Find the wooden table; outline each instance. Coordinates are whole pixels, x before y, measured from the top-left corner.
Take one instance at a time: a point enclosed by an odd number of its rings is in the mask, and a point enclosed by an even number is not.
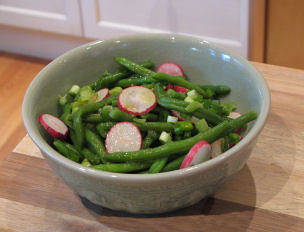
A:
[[[23,139],[11,154],[0,165],[0,231],[27,231],[31,232],[42,231],[184,231],[304,231],[304,100],[304,71],[262,64],[254,63],[266,79],[271,90],[272,104],[270,117],[247,164],[232,181],[226,184],[224,188],[212,198],[203,201],[191,207],[170,214],[149,216],[133,215],[117,212],[102,208],[80,198],[72,192],[48,166],[39,151],[27,136]]]

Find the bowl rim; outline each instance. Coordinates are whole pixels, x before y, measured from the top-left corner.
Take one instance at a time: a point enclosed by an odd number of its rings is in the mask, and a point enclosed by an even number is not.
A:
[[[69,51],[56,58],[40,71],[32,81],[28,87],[23,100],[22,109],[22,119],[29,136],[42,152],[44,156],[47,156],[54,161],[67,168],[84,175],[100,179],[113,180],[118,180],[126,182],[139,182],[143,183],[148,181],[153,182],[161,180],[170,180],[177,177],[182,178],[194,175],[210,169],[219,164],[224,162],[247,145],[259,135],[265,124],[270,111],[270,92],[266,81],[260,73],[251,63],[241,56],[233,53],[200,37],[170,33],[146,33],[144,34],[137,34],[121,36],[104,40],[98,40],[84,44]],[[259,86],[261,93],[264,97],[258,117],[253,126],[248,133],[237,145],[215,158],[194,166],[183,169],[176,170],[168,172],[153,174],[142,174],[138,175],[121,173],[114,173],[97,170],[83,166],[64,157],[49,145],[42,137],[39,133],[34,133],[33,129],[35,126],[30,124],[30,120],[27,116],[27,107],[30,103],[30,90],[40,81],[40,77],[51,67],[57,63],[59,59],[64,59],[79,50],[92,46],[102,44],[105,42],[111,43],[118,41],[132,39],[148,39],[146,38],[165,39],[177,38],[180,40],[190,40],[201,43],[222,53],[228,54],[232,57],[235,58],[249,69],[249,71],[254,72],[255,79]]]

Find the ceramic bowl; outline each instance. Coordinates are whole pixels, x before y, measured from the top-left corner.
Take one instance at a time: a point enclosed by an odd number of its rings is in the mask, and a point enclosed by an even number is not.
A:
[[[244,59],[212,44],[200,38],[171,34],[138,34],[114,39],[102,40],[86,44],[64,54],[56,59],[44,68],[35,78],[29,86],[24,98],[22,111],[24,123],[29,135],[41,151],[47,162],[66,184],[78,194],[94,203],[107,208],[134,213],[163,213],[192,205],[219,190],[231,176],[240,170],[248,159],[268,116],[270,105],[270,97],[268,88],[265,81],[259,72],[248,62]],[[258,113],[258,119],[249,126],[249,131],[242,141],[231,149],[216,158],[192,167],[165,173],[155,174],[121,174],[100,171],[85,167],[64,157],[50,146],[51,139],[38,123],[38,116],[43,113],[58,115],[57,102],[58,96],[67,92],[71,85],[76,84],[81,86],[89,83],[99,77],[106,70],[113,71],[118,67],[114,60],[115,56],[123,56],[137,62],[149,59],[157,65],[168,61],[177,63],[181,65],[190,81],[200,84],[220,84],[230,86],[233,92],[223,101],[233,100],[237,103],[239,111],[244,113],[255,109]]]

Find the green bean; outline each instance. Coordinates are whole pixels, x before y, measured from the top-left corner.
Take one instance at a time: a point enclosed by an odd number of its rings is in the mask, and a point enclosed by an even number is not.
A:
[[[217,124],[225,120],[225,119],[215,113],[204,108],[200,108],[196,111],[191,113],[191,114],[186,110],[186,107],[190,104],[187,102],[176,99],[163,96],[163,89],[162,87],[158,82],[155,86],[154,91],[157,97],[158,104],[168,109],[174,110],[187,114],[192,115],[193,115],[198,118],[204,118],[209,122],[214,123],[212,124]]]
[[[85,122],[94,123],[106,122],[108,120],[106,120],[99,114],[91,114],[87,116],[84,118],[84,120]]]
[[[181,155],[181,156],[170,162],[162,169],[162,172],[167,172],[179,169],[182,163],[185,158],[186,155]]]
[[[142,145],[142,149],[146,149],[149,148],[154,141],[157,140],[158,136],[158,133],[156,131],[152,130],[148,130],[147,136],[144,139]]]
[[[144,67],[129,60],[123,57],[116,57],[116,61],[121,65],[128,69],[129,70],[135,73],[142,75],[151,75],[156,73]]]
[[[162,110],[161,112],[160,110],[159,117],[159,121],[162,122],[167,122],[167,119],[169,115],[171,115],[169,111],[167,110]]]
[[[114,126],[117,123],[111,122],[107,122],[105,123],[101,123],[96,126],[96,128],[99,133],[101,137],[106,138],[106,136],[109,129],[110,131],[110,128]]]
[[[164,167],[166,164],[168,160],[168,157],[164,157],[162,158],[161,158],[155,161],[150,167],[148,173],[153,174],[161,172]]]
[[[185,131],[184,134],[184,138],[190,138],[192,134],[191,131]]]
[[[99,109],[98,112],[101,117],[103,120],[103,122],[111,121],[115,121],[110,117],[109,113],[110,115],[110,111],[114,108],[112,107],[111,106],[111,110],[106,109],[102,108]]]
[[[149,89],[153,89],[154,88],[154,84],[143,84],[139,86],[145,87]]]
[[[184,100],[186,97],[187,96],[183,93],[172,90],[174,89],[170,89],[166,91],[166,95],[172,98],[175,98],[180,100]]]
[[[132,122],[134,118],[135,117],[127,113],[122,111],[119,109],[115,107],[113,107],[109,114],[110,117],[116,121],[130,121]]]
[[[190,131],[194,128],[193,127],[192,123],[187,121],[181,121],[174,124],[173,123],[157,122],[149,122],[143,123],[133,122],[141,131],[156,130],[154,131],[160,132],[164,131],[169,132],[181,133],[184,131]],[[112,127],[117,123],[112,122],[108,122],[106,123],[101,123],[97,125],[97,129],[102,136]]]
[[[150,112],[157,113],[157,114],[164,110],[165,110],[165,109],[159,106],[155,106]]]
[[[86,159],[84,159],[81,163],[81,165],[88,167],[91,167],[92,166],[90,162]]]
[[[144,76],[142,77],[137,78],[133,78],[123,79],[121,80],[116,83],[116,86],[119,86],[124,88],[128,87],[132,85],[137,85],[146,84],[155,83],[156,81],[155,79],[149,76]]]
[[[101,164],[93,166],[91,166],[92,168],[104,171],[110,172],[121,173],[125,173],[137,171],[143,170],[148,168],[151,165],[148,163],[137,163],[134,162],[130,163],[111,163]]]
[[[228,86],[218,85],[200,85],[201,88],[205,90],[210,89],[217,95],[220,95],[221,96],[229,94],[231,90]]]
[[[141,171],[135,174],[149,174],[149,170],[145,170]]]
[[[149,69],[153,68],[154,64],[152,61],[148,60],[141,62],[140,65],[148,69]],[[122,71],[126,71],[127,69],[127,71],[129,70],[122,66],[119,66],[118,70]]]
[[[168,143],[155,148],[151,148],[137,151],[127,152],[117,152],[105,155],[105,160],[113,162],[136,161],[142,161],[153,160],[168,156],[175,153],[180,152],[186,152],[196,143],[202,140],[206,140],[207,142],[211,143],[231,132],[239,128],[243,125],[257,118],[257,114],[254,110],[236,119],[228,121],[225,121],[205,132],[197,134],[197,135],[187,139]]]
[[[198,131],[200,132],[204,132],[209,129],[209,127],[205,119],[202,119],[198,120],[196,123],[195,121],[195,126]]]
[[[71,128],[73,128],[72,117],[72,105],[69,103],[68,103],[64,105],[63,113],[60,118],[65,124]]]
[[[53,143],[56,148],[61,154],[67,158],[76,162],[80,162],[80,161],[82,157],[81,155],[74,146],[68,143],[60,141],[61,140],[55,140]]]
[[[102,88],[108,87],[112,84],[128,76],[130,72],[126,71],[122,71],[115,74],[112,74],[104,75],[100,78],[89,85],[93,90],[97,91],[101,89]],[[150,61],[146,61],[142,63],[139,66],[143,68],[146,67],[151,67],[151,64],[153,67],[153,63]],[[149,70],[148,68],[147,70]]]
[[[69,132],[69,136],[72,142],[72,143],[74,146],[78,151],[79,153],[81,150],[81,149],[78,145],[77,143],[75,131],[72,129],[70,129]]]
[[[119,72],[119,73],[107,75],[108,76],[103,76],[89,85],[94,91],[98,91],[99,89],[107,87],[116,82],[128,76],[128,72]]]
[[[212,96],[207,95],[206,91],[201,88],[200,86],[186,80],[184,77],[180,76],[174,76],[164,73],[155,73],[157,74],[153,75],[153,78],[160,81],[164,81],[168,83],[175,84],[189,89],[193,89],[195,90],[203,96],[204,97],[209,98]]]
[[[141,115],[142,120],[143,119],[146,119],[148,121],[157,121],[158,119],[158,115],[151,113],[146,113],[148,114]]]
[[[102,101],[85,105],[81,107],[77,110],[73,116],[73,123],[76,135],[76,139],[77,145],[78,147],[82,148],[84,143],[84,129],[82,117],[85,115],[96,112],[98,109],[108,104],[115,98],[110,96]]]
[[[178,111],[185,114],[192,115],[200,119],[203,118],[204,118],[209,122],[216,125],[217,124],[225,120],[226,119],[222,117],[213,112],[202,107],[195,111],[191,113],[189,113],[186,109],[186,108],[189,104],[188,102],[182,101],[175,99],[164,97],[160,97],[162,98],[158,99],[158,104],[164,107],[169,109]]]
[[[85,138],[89,146],[92,148],[93,152],[97,154],[100,157],[101,161],[106,153],[106,151],[104,145],[99,136],[89,129],[87,128],[85,128]]]
[[[117,86],[115,87],[110,90],[109,89],[109,94],[112,95],[118,95],[122,92],[122,88]]]
[[[84,157],[93,165],[96,165],[101,163],[101,157],[94,153],[89,150],[90,149],[84,148],[81,152]]]

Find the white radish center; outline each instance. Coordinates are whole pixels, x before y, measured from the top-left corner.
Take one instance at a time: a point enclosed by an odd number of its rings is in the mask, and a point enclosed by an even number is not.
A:
[[[119,123],[112,127],[112,128],[107,135],[106,140],[106,145],[107,151],[108,153],[119,152],[135,151],[140,150],[141,146],[141,142],[142,138],[140,133],[138,129],[134,124],[130,123],[122,122],[123,123]]]
[[[210,159],[210,155],[211,147],[210,145],[204,145],[204,146],[200,148],[196,154],[194,156],[190,164],[190,166],[196,165],[206,161]]]
[[[242,116],[242,114],[238,112],[233,111],[233,112],[230,113],[228,117],[234,119],[238,118],[238,117]]]
[[[148,109],[155,104],[156,100],[154,93],[149,89],[142,87],[137,86],[133,87],[130,87],[126,89],[123,90],[119,98],[120,103],[122,107],[128,111],[134,112],[135,113],[139,113],[144,112]]]
[[[98,97],[97,100],[98,102],[102,100],[109,94],[109,90],[106,88],[104,89],[102,89],[97,92]]]
[[[44,122],[47,126],[51,128],[57,132],[64,135],[67,131],[68,129],[67,127],[62,121],[55,117],[49,114],[44,114],[42,117]]]
[[[211,154],[212,158],[214,158],[220,155],[221,153],[222,155],[221,146],[221,139],[218,139],[218,140],[212,143],[211,146],[212,150]]]

